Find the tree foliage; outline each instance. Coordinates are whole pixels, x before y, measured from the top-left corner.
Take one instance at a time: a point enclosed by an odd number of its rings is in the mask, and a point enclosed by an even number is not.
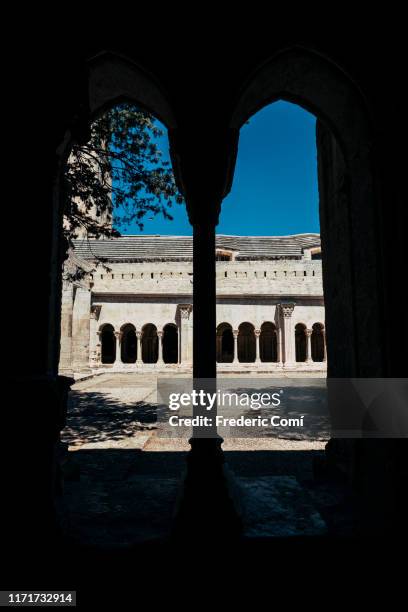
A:
[[[177,189],[170,163],[164,160],[156,141],[163,133],[152,115],[129,104],[121,104],[116,106],[94,121],[90,127],[90,139],[84,144],[75,144],[67,163],[64,177],[65,199],[65,215],[64,232],[66,240],[72,248],[72,240],[79,236],[102,237],[113,237],[134,222],[142,231],[146,215],[153,216],[161,213],[166,219],[172,219],[170,209],[176,203],[181,203],[182,199]],[[110,222],[113,214],[115,221],[115,230]]]

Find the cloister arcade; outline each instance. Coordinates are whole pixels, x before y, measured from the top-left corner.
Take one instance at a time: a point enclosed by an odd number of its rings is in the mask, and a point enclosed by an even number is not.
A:
[[[109,322],[101,326],[98,332],[98,361],[102,364],[115,364],[119,363],[130,364],[138,364],[143,363],[147,364],[162,363],[166,364],[177,363],[179,359],[178,330],[176,325],[171,323],[164,326],[162,330],[158,330],[155,324],[150,323],[146,324],[138,331],[132,323],[123,324],[117,331]]]
[[[179,329],[174,323],[168,323],[160,330],[154,323],[147,323],[139,329],[131,323],[125,323],[117,331],[111,323],[104,323],[98,330],[97,363],[101,365],[122,364],[180,364]],[[284,359],[282,348],[281,330],[274,322],[265,321],[258,330],[252,322],[242,322],[236,330],[229,322],[220,323],[216,330],[216,349],[217,363],[223,364],[254,363],[281,363]],[[294,328],[295,361],[301,363],[326,362],[325,328],[323,323],[317,322],[309,328],[303,323],[297,323]]]

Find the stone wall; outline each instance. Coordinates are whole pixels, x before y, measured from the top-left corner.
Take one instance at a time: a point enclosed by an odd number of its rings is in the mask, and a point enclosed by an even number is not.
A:
[[[323,296],[322,279],[322,268],[320,260],[258,260],[255,261],[217,262],[217,295],[239,294],[298,295]],[[192,294],[193,275],[192,270],[192,262],[178,261],[180,262],[151,262],[109,263],[109,272],[99,265],[92,275],[94,293],[133,293]]]
[[[145,325],[153,324],[160,333],[167,324],[176,324],[178,331],[178,352],[180,365],[190,367],[192,363],[193,278],[191,261],[157,261],[109,263],[107,268],[99,265],[88,275],[88,282],[74,288],[67,283],[63,287],[60,370],[79,374],[105,366],[100,361],[101,347],[101,331],[108,323],[116,331],[118,347],[121,341],[121,331],[127,323],[133,325],[136,332],[142,334]],[[217,325],[227,322],[236,333],[243,322],[250,323],[255,330],[260,330],[264,322],[273,322],[281,333],[278,340],[281,344],[279,361],[291,367],[305,367],[295,363],[294,331],[297,324],[301,323],[309,330],[316,323],[325,324],[321,260],[312,260],[307,255],[303,260],[258,260],[217,262]],[[288,302],[293,304],[288,321],[284,318],[279,304]],[[124,366],[118,358],[110,368],[120,368]],[[324,370],[326,363],[312,364],[316,368]]]

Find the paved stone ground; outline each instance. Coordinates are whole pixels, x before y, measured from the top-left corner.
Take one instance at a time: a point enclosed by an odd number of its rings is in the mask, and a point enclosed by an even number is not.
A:
[[[69,538],[82,544],[100,547],[127,547],[141,541],[164,536],[169,530],[189,447],[187,440],[169,440],[158,437],[155,424],[156,378],[152,375],[110,373],[78,382],[73,386],[69,403],[67,425],[62,433],[62,457],[64,480],[64,509],[62,515]],[[349,508],[344,503],[344,484],[314,479],[314,464],[323,460],[324,441],[276,439],[230,439],[223,444],[228,464],[235,474],[243,496],[247,535],[307,535],[326,533],[342,534],[350,531]]]

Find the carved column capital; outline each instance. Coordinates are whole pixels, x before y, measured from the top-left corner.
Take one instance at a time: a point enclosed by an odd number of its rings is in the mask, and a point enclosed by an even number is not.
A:
[[[254,332],[256,338],[259,338],[261,334],[261,330],[259,329],[255,329]]]
[[[309,337],[307,338],[311,337],[311,336],[313,332],[313,330],[311,329],[305,329],[305,333],[306,337]]]
[[[180,318],[183,319],[188,320],[192,311],[192,304],[179,304],[178,307],[180,314]]]
[[[100,315],[102,305],[97,305],[93,304],[95,305],[91,305],[90,317],[93,319],[98,320]]]
[[[233,330],[233,336],[234,338],[238,338],[239,332],[239,330]]]
[[[142,331],[136,331],[136,336],[139,341],[142,337]]]
[[[157,330],[157,335],[160,339],[162,338],[164,333],[163,330]]]
[[[295,304],[293,303],[283,303],[279,305],[281,311],[284,318],[290,318],[292,315],[294,310]]]

